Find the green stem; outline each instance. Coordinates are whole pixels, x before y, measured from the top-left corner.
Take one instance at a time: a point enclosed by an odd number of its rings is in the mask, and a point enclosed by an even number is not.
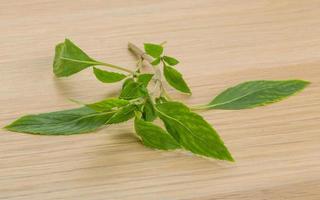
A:
[[[100,65],[105,66],[116,69],[127,72],[132,74],[135,72],[133,71],[128,69],[115,65],[109,63],[99,62]]]
[[[211,108],[207,105],[205,105],[201,104],[203,105],[198,105],[188,106],[193,110],[207,110]]]

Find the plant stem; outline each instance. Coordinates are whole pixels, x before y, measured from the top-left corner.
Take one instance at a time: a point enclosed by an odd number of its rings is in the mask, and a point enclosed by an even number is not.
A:
[[[105,66],[116,69],[127,72],[132,74],[135,72],[133,71],[128,69],[115,65],[109,63],[99,62],[100,65]]]
[[[136,57],[141,58],[144,60],[146,60],[149,65],[151,65],[151,62],[154,60],[143,51],[138,47],[132,43],[129,42],[128,45],[129,50],[133,53]]]
[[[169,95],[166,91],[164,87],[163,86],[161,75],[161,73],[159,67],[155,66],[154,67],[151,63],[153,60],[153,58],[148,55],[142,50],[138,47],[132,43],[129,42],[128,45],[129,50],[139,59],[141,59],[145,61],[144,64],[154,69],[155,73],[154,78],[154,80],[157,86],[158,82],[160,85],[160,90],[161,94],[162,94],[169,99],[171,99]],[[167,43],[165,42],[161,43],[163,44]]]
[[[189,107],[193,110],[208,110],[210,107],[207,105],[194,105]]]
[[[136,71],[139,72],[140,72],[141,67],[142,68],[143,63],[143,59],[141,56],[138,60],[136,67]]]

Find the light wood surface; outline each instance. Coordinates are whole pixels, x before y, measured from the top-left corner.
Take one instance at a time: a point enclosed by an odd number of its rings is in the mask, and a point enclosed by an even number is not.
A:
[[[193,90],[193,97],[186,97],[171,91],[172,96],[191,104],[206,102],[225,88],[246,80],[263,79],[286,79],[297,78],[311,81],[312,85],[298,95],[268,107],[239,111],[211,111],[201,113],[218,131],[238,162],[232,163],[208,160],[182,153],[154,151],[143,147],[133,135],[132,122],[115,126],[90,134],[71,136],[50,137],[15,133],[0,130],[0,199],[35,200],[71,199],[100,200],[212,200],[313,199],[320,199],[320,10],[320,0],[240,0],[125,0],[75,0],[69,1],[45,0],[0,0],[0,127],[4,126],[21,115],[76,107],[68,98],[91,102],[116,94],[120,86],[116,84],[104,85],[95,80],[90,69],[67,79],[56,79],[52,73],[52,62],[55,44],[68,37],[78,44],[94,58],[133,68],[136,60],[127,50],[127,41],[136,43],[168,41],[167,53],[181,59],[180,69]]]

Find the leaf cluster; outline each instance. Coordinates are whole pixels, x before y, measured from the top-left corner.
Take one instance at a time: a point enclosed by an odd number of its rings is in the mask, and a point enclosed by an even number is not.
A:
[[[53,72],[58,77],[67,77],[91,67],[96,78],[103,83],[110,83],[121,82],[122,86],[118,97],[109,98],[93,103],[82,103],[80,108],[40,114],[23,116],[5,127],[11,131],[42,135],[70,135],[91,132],[103,127],[128,121],[133,118],[136,135],[142,142],[146,146],[153,149],[166,150],[175,150],[179,149],[189,151],[197,155],[223,160],[234,161],[233,157],[218,134],[206,120],[194,111],[201,109],[208,110],[213,109],[234,110],[247,109],[267,105],[281,100],[292,95],[306,87],[310,83],[302,80],[290,80],[276,81],[266,80],[248,81],[229,88],[223,91],[207,104],[190,107],[169,97],[164,86],[161,77],[163,75],[168,84],[178,91],[187,94],[191,94],[191,90],[181,74],[177,69],[179,62],[177,58],[164,54],[163,44],[144,43],[144,49],[146,54],[152,58],[153,73],[143,73],[142,67],[144,60],[142,55],[139,59],[135,71],[115,65],[99,61],[92,58],[70,40],[66,40],[56,46],[53,64]],[[109,70],[100,69],[96,66],[103,66],[109,68]],[[155,73],[160,70],[160,74]]]

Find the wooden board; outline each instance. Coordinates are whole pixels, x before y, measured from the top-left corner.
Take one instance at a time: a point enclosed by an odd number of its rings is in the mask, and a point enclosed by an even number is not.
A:
[[[0,127],[22,115],[76,107],[68,98],[91,102],[116,94],[120,86],[116,84],[104,85],[95,80],[90,69],[67,79],[56,79],[52,73],[52,62],[55,44],[67,37],[73,40],[94,58],[133,68],[135,59],[127,50],[127,41],[140,45],[144,42],[157,42],[168,41],[166,52],[181,59],[180,67],[193,91],[193,96],[188,98],[171,91],[173,96],[190,104],[206,103],[222,90],[242,81],[258,79],[288,79],[297,78],[311,81],[312,85],[303,92],[282,102],[267,107],[240,111],[211,111],[201,113],[217,130],[235,157],[236,163],[211,161],[183,153],[153,151],[142,146],[133,135],[132,122],[110,127],[91,134],[53,137],[14,133],[0,130],[0,199],[36,199],[47,200],[51,199],[130,200],[206,200],[221,199],[225,200],[296,199],[320,199],[320,4],[320,0],[244,1],[230,0],[164,0],[160,1],[140,0],[125,1],[111,0],[74,0],[70,1],[44,0],[2,0],[0,8]]]

